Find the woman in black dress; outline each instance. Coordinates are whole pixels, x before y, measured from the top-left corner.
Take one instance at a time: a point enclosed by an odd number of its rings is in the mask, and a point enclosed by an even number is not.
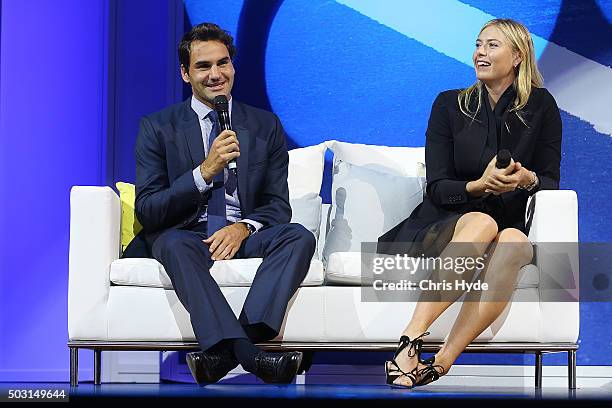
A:
[[[423,201],[408,218],[379,239],[378,251],[382,253],[424,253],[428,256],[486,256],[486,265],[480,278],[496,289],[492,295],[483,290],[477,301],[465,301],[447,340],[437,354],[428,360],[420,359],[420,348],[427,329],[448,307],[462,295],[461,291],[448,291],[437,301],[429,301],[421,297],[409,323],[403,332],[393,360],[386,363],[387,383],[407,387],[427,384],[446,374],[461,352],[503,312],[512,294],[519,269],[531,261],[533,254],[525,221],[527,198],[540,189],[559,189],[561,149],[561,122],[559,110],[553,97],[543,86],[542,77],[537,68],[533,44],[530,34],[522,24],[508,19],[495,19],[484,25],[479,34],[473,58],[477,82],[464,90],[451,90],[440,93],[433,104],[426,135],[427,190]],[[504,148],[511,151],[512,159],[508,167],[496,169],[497,153]],[[434,271],[435,279],[452,281],[454,272]]]

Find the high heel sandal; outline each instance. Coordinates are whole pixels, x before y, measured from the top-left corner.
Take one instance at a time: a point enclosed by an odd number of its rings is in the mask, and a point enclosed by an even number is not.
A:
[[[417,379],[414,383],[413,381],[413,386],[421,386],[426,385],[439,379],[441,375],[445,373],[445,369],[440,365],[435,364],[435,355],[425,360],[419,361],[427,366],[415,372]]]
[[[408,347],[408,357],[412,357],[417,356],[417,360],[421,362],[421,350],[423,342],[422,337],[429,335],[429,332],[425,332],[412,340],[407,336],[404,335],[400,337],[398,345],[392,360],[385,362],[386,382],[389,385],[393,387],[410,388],[414,387],[417,381],[418,369],[417,371],[418,365],[408,372],[403,371],[395,360],[401,352]],[[411,385],[407,386],[399,384],[395,384],[394,381],[403,376],[408,377],[411,381]]]

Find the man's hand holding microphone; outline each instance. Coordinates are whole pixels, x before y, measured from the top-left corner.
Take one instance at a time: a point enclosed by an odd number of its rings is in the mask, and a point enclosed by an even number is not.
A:
[[[207,183],[211,182],[215,175],[221,172],[226,167],[230,161],[235,159],[240,156],[239,143],[235,132],[231,130],[223,130],[216,138],[213,142],[207,157],[200,166],[200,171],[204,179]]]

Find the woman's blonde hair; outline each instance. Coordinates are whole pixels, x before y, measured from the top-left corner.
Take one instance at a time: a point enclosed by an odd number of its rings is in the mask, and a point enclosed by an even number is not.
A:
[[[526,105],[530,95],[532,87],[543,87],[543,78],[537,67],[533,42],[530,33],[524,25],[512,19],[493,19],[486,23],[481,29],[479,34],[488,27],[494,26],[500,30],[509,42],[513,51],[518,53],[522,60],[515,69],[515,77],[513,85],[516,92],[516,97],[512,105],[511,111],[516,111],[520,119],[524,122],[520,114],[520,110]],[[474,120],[476,115],[481,108],[482,92],[483,83],[478,79],[475,84],[461,91],[458,96],[458,101],[461,112],[470,117]],[[470,103],[476,92],[477,98],[477,106],[475,111],[470,111]]]

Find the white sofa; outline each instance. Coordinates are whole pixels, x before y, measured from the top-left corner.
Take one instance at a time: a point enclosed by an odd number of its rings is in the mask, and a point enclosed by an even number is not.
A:
[[[265,347],[307,350],[325,349],[392,350],[414,307],[415,302],[361,302],[359,242],[364,240],[375,241],[377,236],[407,216],[418,201],[424,185],[423,148],[394,148],[359,145],[331,141],[290,152],[289,188],[295,221],[301,222],[317,236],[318,248],[303,284],[291,301],[280,335]],[[100,355],[103,350],[173,350],[197,347],[187,312],[179,301],[161,264],[151,259],[120,259],[120,199],[110,187],[74,186],[71,192],[71,208],[68,310],[69,345],[71,352],[71,385],[78,385],[78,349],[86,348],[95,350],[94,372],[95,382],[100,383]],[[521,271],[514,295],[531,294],[536,301],[511,303],[504,313],[469,346],[467,351],[482,352],[530,353],[536,354],[536,387],[541,386],[543,353],[568,351],[568,375],[570,389],[575,387],[576,352],[579,327],[579,302],[537,301],[539,288],[538,268],[532,265]],[[529,237],[532,242],[578,242],[577,200],[574,191],[542,191],[538,194]],[[217,262],[211,271],[235,313],[239,312],[261,259],[239,259]],[[431,327],[425,350],[435,351],[449,332],[461,305],[456,302]],[[323,172],[324,154],[327,148],[334,151],[333,203],[321,205],[319,194]],[[381,188],[368,177],[387,180],[387,184],[403,190],[401,194]],[[405,207],[404,202],[415,201]]]

